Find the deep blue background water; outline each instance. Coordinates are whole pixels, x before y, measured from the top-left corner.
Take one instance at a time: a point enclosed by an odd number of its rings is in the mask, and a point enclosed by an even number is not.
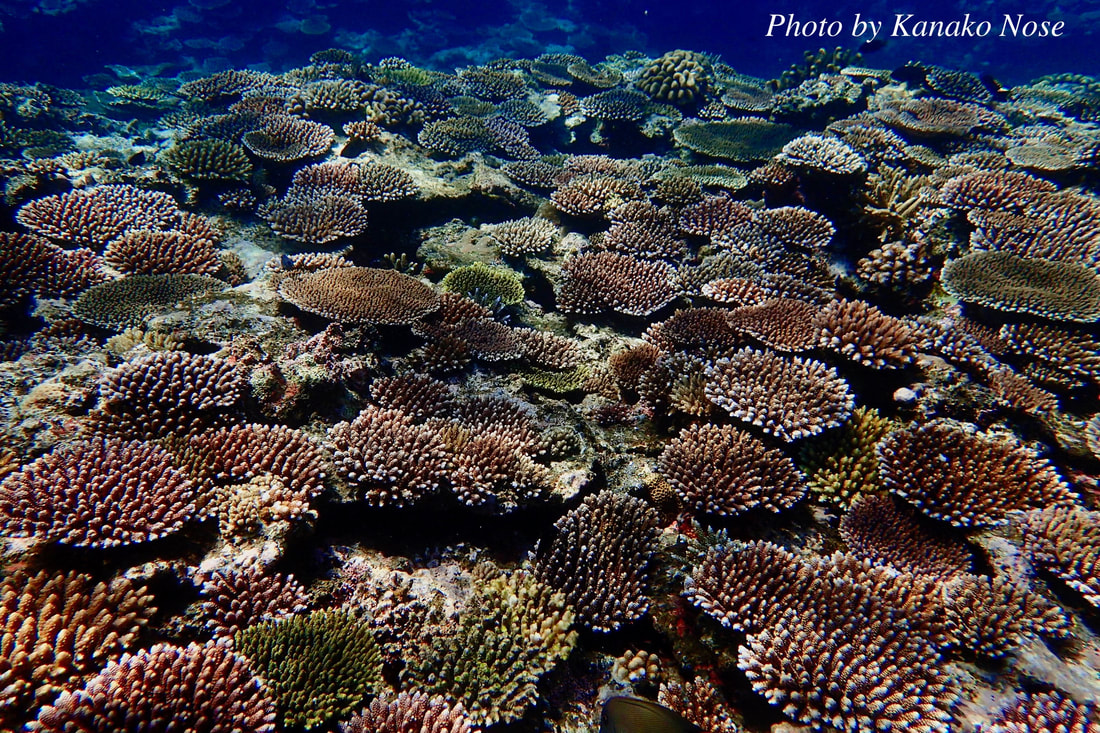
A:
[[[896,13],[915,13],[914,20],[958,20],[968,11],[973,20],[990,20],[994,29],[987,38],[886,38],[885,46],[865,56],[864,64],[888,69],[913,59],[990,74],[1011,85],[1056,70],[1100,74],[1100,3],[1095,0],[966,2],[960,0],[836,2],[802,0],[750,3],[704,2],[697,0],[638,2],[631,0],[583,0],[544,4],[527,0],[426,1],[296,0],[281,5],[253,0],[190,0],[186,2],[135,0],[43,0],[0,3],[0,80],[85,87],[85,77],[105,72],[131,83],[148,74],[208,73],[229,67],[268,68],[276,72],[306,63],[311,52],[335,46],[361,53],[369,61],[396,54],[416,64],[447,70],[504,56],[531,57],[547,51],[573,51],[594,60],[633,48],[654,56],[677,47],[716,54],[742,72],[770,78],[800,59],[803,51],[820,47],[858,47],[861,39],[851,36],[855,14],[883,22],[886,35]],[[999,38],[1004,14],[1025,13],[1025,19],[1065,22],[1063,38]],[[798,21],[837,20],[842,32],[835,37],[787,36],[785,26],[767,38],[770,13],[793,14]],[[99,86],[109,79],[101,75],[91,80]]]

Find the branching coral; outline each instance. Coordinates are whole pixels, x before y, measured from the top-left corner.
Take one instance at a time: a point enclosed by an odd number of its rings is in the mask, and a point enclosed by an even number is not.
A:
[[[420,691],[412,692],[403,691],[395,695],[389,694],[378,697],[371,701],[370,705],[341,727],[342,733],[472,733],[478,729],[467,716],[464,706],[460,703],[451,705],[441,696],[429,696]]]
[[[554,592],[525,573],[518,571],[509,576],[492,580],[480,589],[460,619],[458,628],[451,632],[431,635],[424,655],[410,666],[409,677],[422,689],[431,694],[443,694],[465,706],[472,721],[479,726],[509,722],[519,719],[538,698],[536,684],[541,677],[568,656],[576,642],[576,632],[571,630],[574,614],[566,604],[563,594]]]
[[[1091,605],[1100,607],[1100,513],[1077,506],[1050,506],[1026,513],[1021,524],[1025,550],[1034,562],[1047,569],[1081,594]]]
[[[733,416],[750,423],[785,441],[793,441],[842,424],[848,417],[853,407],[853,398],[846,382],[831,368],[813,359],[787,358],[770,351],[761,351],[745,346],[732,356],[715,361],[707,370],[706,394],[710,400]]]
[[[944,422],[935,422],[892,432],[878,444],[879,469],[885,486],[893,493],[907,500],[928,516],[962,527],[1006,524],[1009,512],[1042,506],[1074,503],[1075,496],[1051,464],[1026,447],[1013,441],[983,436]]]
[[[0,585],[0,677],[4,682],[0,695],[0,723],[14,730],[18,720],[30,711],[34,703],[42,704],[79,679],[79,675],[91,673],[113,656],[129,648],[155,612],[150,594],[126,579],[97,583],[91,576],[73,571],[53,574],[44,570],[34,574],[18,571],[6,577]]]
[[[551,541],[539,550],[534,577],[548,587],[561,590],[575,611],[578,623],[597,631],[612,631],[645,615],[649,605],[646,587],[651,560],[656,548],[657,514],[639,499],[606,491],[587,497],[583,503],[557,521]]]
[[[33,728],[42,733],[116,733],[120,730],[138,730],[152,733],[274,733],[275,705],[261,681],[253,675],[245,661],[227,648],[212,642],[179,647],[162,643],[135,654],[124,655],[119,661],[110,663],[80,690],[63,693],[53,704],[42,709]]]
[[[8,534],[81,547],[110,547],[146,542],[177,532],[194,516],[197,497],[194,483],[177,467],[168,452],[148,443],[110,439],[96,439],[61,446],[10,474],[0,484],[0,526]]]
[[[563,265],[563,276],[558,293],[558,305],[564,312],[587,315],[608,311],[634,316],[649,316],[675,299],[674,270],[664,262],[648,262],[612,252],[599,252],[580,255],[565,261]]]
[[[240,630],[266,620],[285,618],[305,610],[310,599],[305,590],[294,578],[266,570],[256,562],[247,562],[239,565],[201,575],[202,610],[207,625],[217,637],[231,638]]]
[[[378,691],[382,681],[381,655],[369,626],[349,613],[340,611],[315,611],[307,615],[262,622],[239,631],[234,637],[235,647],[248,661],[249,665],[267,684],[278,705],[280,718],[285,725],[313,728],[328,720],[348,716],[361,705],[367,696]]]
[[[683,503],[698,513],[736,515],[758,506],[777,512],[789,507],[805,495],[804,477],[789,459],[778,450],[770,449],[756,438],[731,426],[718,426],[706,424],[693,426],[684,430],[666,446],[659,459],[659,469],[675,490]]]

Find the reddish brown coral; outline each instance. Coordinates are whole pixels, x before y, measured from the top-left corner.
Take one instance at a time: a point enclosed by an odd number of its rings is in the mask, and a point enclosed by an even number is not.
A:
[[[786,298],[772,298],[761,304],[745,306],[730,311],[727,317],[731,327],[736,331],[747,334],[760,343],[777,351],[788,352],[809,350],[818,343],[820,330],[816,317],[819,310],[817,306],[803,301]]]
[[[280,280],[279,292],[282,297],[304,310],[344,323],[365,323],[385,325],[407,324],[436,310],[440,304],[439,296],[428,286],[414,278],[396,271],[361,267],[340,267],[305,273],[293,273]]]
[[[778,450],[770,449],[754,437],[733,427],[706,424],[692,426],[684,430],[666,446],[659,459],[660,471],[676,491],[682,502],[699,513],[736,515],[758,506],[777,512],[789,507],[801,499],[806,493],[804,477],[789,459]]]
[[[71,571],[55,574],[44,571],[31,575],[17,570],[4,579],[0,587],[0,677],[5,681],[0,696],[0,723],[15,730],[21,717],[31,712],[32,705],[45,703],[82,674],[92,673],[110,658],[131,646],[157,609],[152,607],[152,597],[125,578],[97,583],[91,576]]]
[[[677,296],[673,285],[674,272],[670,266],[662,262],[645,262],[628,256],[610,252],[600,252],[580,255],[565,261],[563,265],[563,276],[558,293],[558,305],[566,313],[588,315],[609,311],[635,316],[650,315],[672,301]]]
[[[319,245],[357,236],[366,231],[368,219],[367,211],[356,199],[345,196],[322,193],[310,194],[299,194],[264,204],[258,212],[271,226],[274,231],[281,236],[310,244]]]
[[[873,495],[865,495],[856,500],[840,523],[839,532],[850,552],[859,557],[880,564],[886,564],[909,573],[947,577],[970,572],[971,555],[962,541],[920,523],[912,510],[898,504],[892,498]]]
[[[990,725],[981,727],[981,733],[1047,733],[1053,731],[1068,733],[1100,733],[1100,706],[1093,702],[1078,702],[1055,691],[1022,694],[1011,704],[1002,709]]]
[[[307,500],[321,494],[325,477],[325,460],[320,448],[305,433],[280,425],[247,424],[201,432],[191,438],[190,445],[200,458],[206,470],[219,480],[239,483],[258,476],[269,475],[279,478],[291,490]]]
[[[893,493],[905,499],[927,515],[961,527],[993,525],[1006,523],[1009,512],[1047,505],[1073,503],[1076,497],[1049,462],[1015,441],[983,436],[944,422],[935,422],[889,433],[878,445],[880,472],[885,486]]]
[[[161,643],[136,654],[125,654],[119,661],[110,663],[77,692],[64,692],[52,705],[42,708],[34,728],[43,733],[79,732],[84,733],[117,733],[119,729],[164,733],[177,730],[198,733],[272,733],[277,709],[262,682],[250,671],[245,660],[223,646],[211,642],[204,645],[192,644],[183,648]]]
[[[130,185],[97,186],[34,200],[22,206],[16,216],[18,221],[33,232],[77,246],[87,246],[97,251],[110,241],[129,231],[145,229],[158,230],[169,228],[179,212],[175,201],[169,194],[139,189]]]
[[[396,695],[386,694],[377,697],[360,713],[352,717],[348,723],[340,725],[342,733],[474,733],[478,728],[466,715],[465,707],[460,703],[449,704],[443,696],[430,697],[421,691],[410,692],[402,691]]]
[[[207,625],[217,637],[231,638],[237,631],[264,620],[282,618],[305,611],[309,602],[309,597],[305,590],[294,578],[266,570],[255,561],[201,575],[200,593],[203,597],[202,610]]]
[[[326,152],[332,144],[334,137],[334,131],[325,125],[284,115],[273,115],[264,119],[262,127],[245,133],[242,139],[243,143],[254,155],[276,162],[290,162],[318,156]]]
[[[794,719],[817,728],[832,727],[849,730],[940,732],[947,729],[953,718],[951,710],[960,697],[951,677],[939,667],[939,655],[928,641],[912,633],[889,612],[869,610],[855,620],[830,608],[784,611],[775,626],[750,635],[738,653],[738,665],[756,690]]]
[[[230,361],[211,356],[190,354],[186,352],[158,352],[125,363],[106,375],[100,385],[101,405],[93,415],[100,430],[120,436],[137,436],[150,440],[172,436],[187,436],[225,421],[235,407],[242,393],[243,379]]]
[[[878,369],[903,367],[913,362],[916,354],[917,336],[901,321],[885,314],[864,301],[840,299],[832,302],[817,314],[815,324],[820,330],[819,346],[839,352],[856,362]]]
[[[599,174],[587,173],[573,177],[551,194],[551,200],[558,209],[570,215],[581,217],[593,217],[605,215],[626,201],[643,199],[644,195],[639,185],[635,181]]]
[[[82,547],[108,547],[146,542],[178,531],[195,515],[196,492],[192,481],[174,465],[171,455],[156,446],[138,441],[96,439],[61,446],[6,477],[0,485],[0,525],[9,534]]]
[[[991,578],[980,576],[959,576],[946,585],[946,631],[949,644],[967,653],[988,657],[999,657],[1025,642],[1028,638],[1040,635],[1055,638],[1067,638],[1073,625],[1068,616],[1056,605],[1028,587],[1023,582],[998,575]]]
[[[404,506],[438,490],[447,466],[447,450],[436,429],[418,423],[411,415],[395,410],[368,406],[353,421],[338,423],[328,432],[338,476],[345,480],[354,493],[376,506]]]
[[[188,235],[178,231],[131,230],[111,242],[103,253],[106,264],[125,274],[158,274],[181,273],[215,275],[221,268],[215,241],[207,238]]]
[[[853,397],[846,382],[831,368],[818,361],[799,357],[787,358],[773,352],[744,347],[730,357],[717,360],[707,370],[706,392],[709,399],[733,416],[753,424],[785,441],[792,441],[843,424],[853,409]]]
[[[650,562],[656,549],[657,514],[640,499],[605,491],[586,498],[581,505],[567,513],[555,523],[555,530],[550,542],[541,544],[535,569],[535,577],[546,585],[564,592],[568,603],[575,609],[578,621],[596,631],[611,631],[644,615],[648,608],[647,586]]]
[[[1034,562],[1047,569],[1084,596],[1090,604],[1100,608],[1100,512],[1090,511],[1078,506],[1050,506],[1028,512],[1021,523],[1025,550]]]

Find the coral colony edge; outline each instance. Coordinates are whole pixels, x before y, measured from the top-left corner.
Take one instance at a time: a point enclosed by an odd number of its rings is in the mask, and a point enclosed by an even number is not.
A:
[[[566,53],[496,61],[447,73],[330,48],[286,73],[235,70],[86,91],[0,83],[0,731],[373,732],[588,731],[644,732],[1100,732],[1100,695],[1100,79],[1066,72],[1006,89],[970,73],[917,62],[884,71],[843,50],[814,52],[774,80],[747,77],[716,58],[687,50],[588,59]]]

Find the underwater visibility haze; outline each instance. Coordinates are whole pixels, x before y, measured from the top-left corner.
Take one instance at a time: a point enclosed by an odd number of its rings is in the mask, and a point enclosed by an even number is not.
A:
[[[479,2],[41,0],[0,5],[0,732],[703,733],[1100,733],[1100,7],[1090,1],[760,3],[488,0]]]

